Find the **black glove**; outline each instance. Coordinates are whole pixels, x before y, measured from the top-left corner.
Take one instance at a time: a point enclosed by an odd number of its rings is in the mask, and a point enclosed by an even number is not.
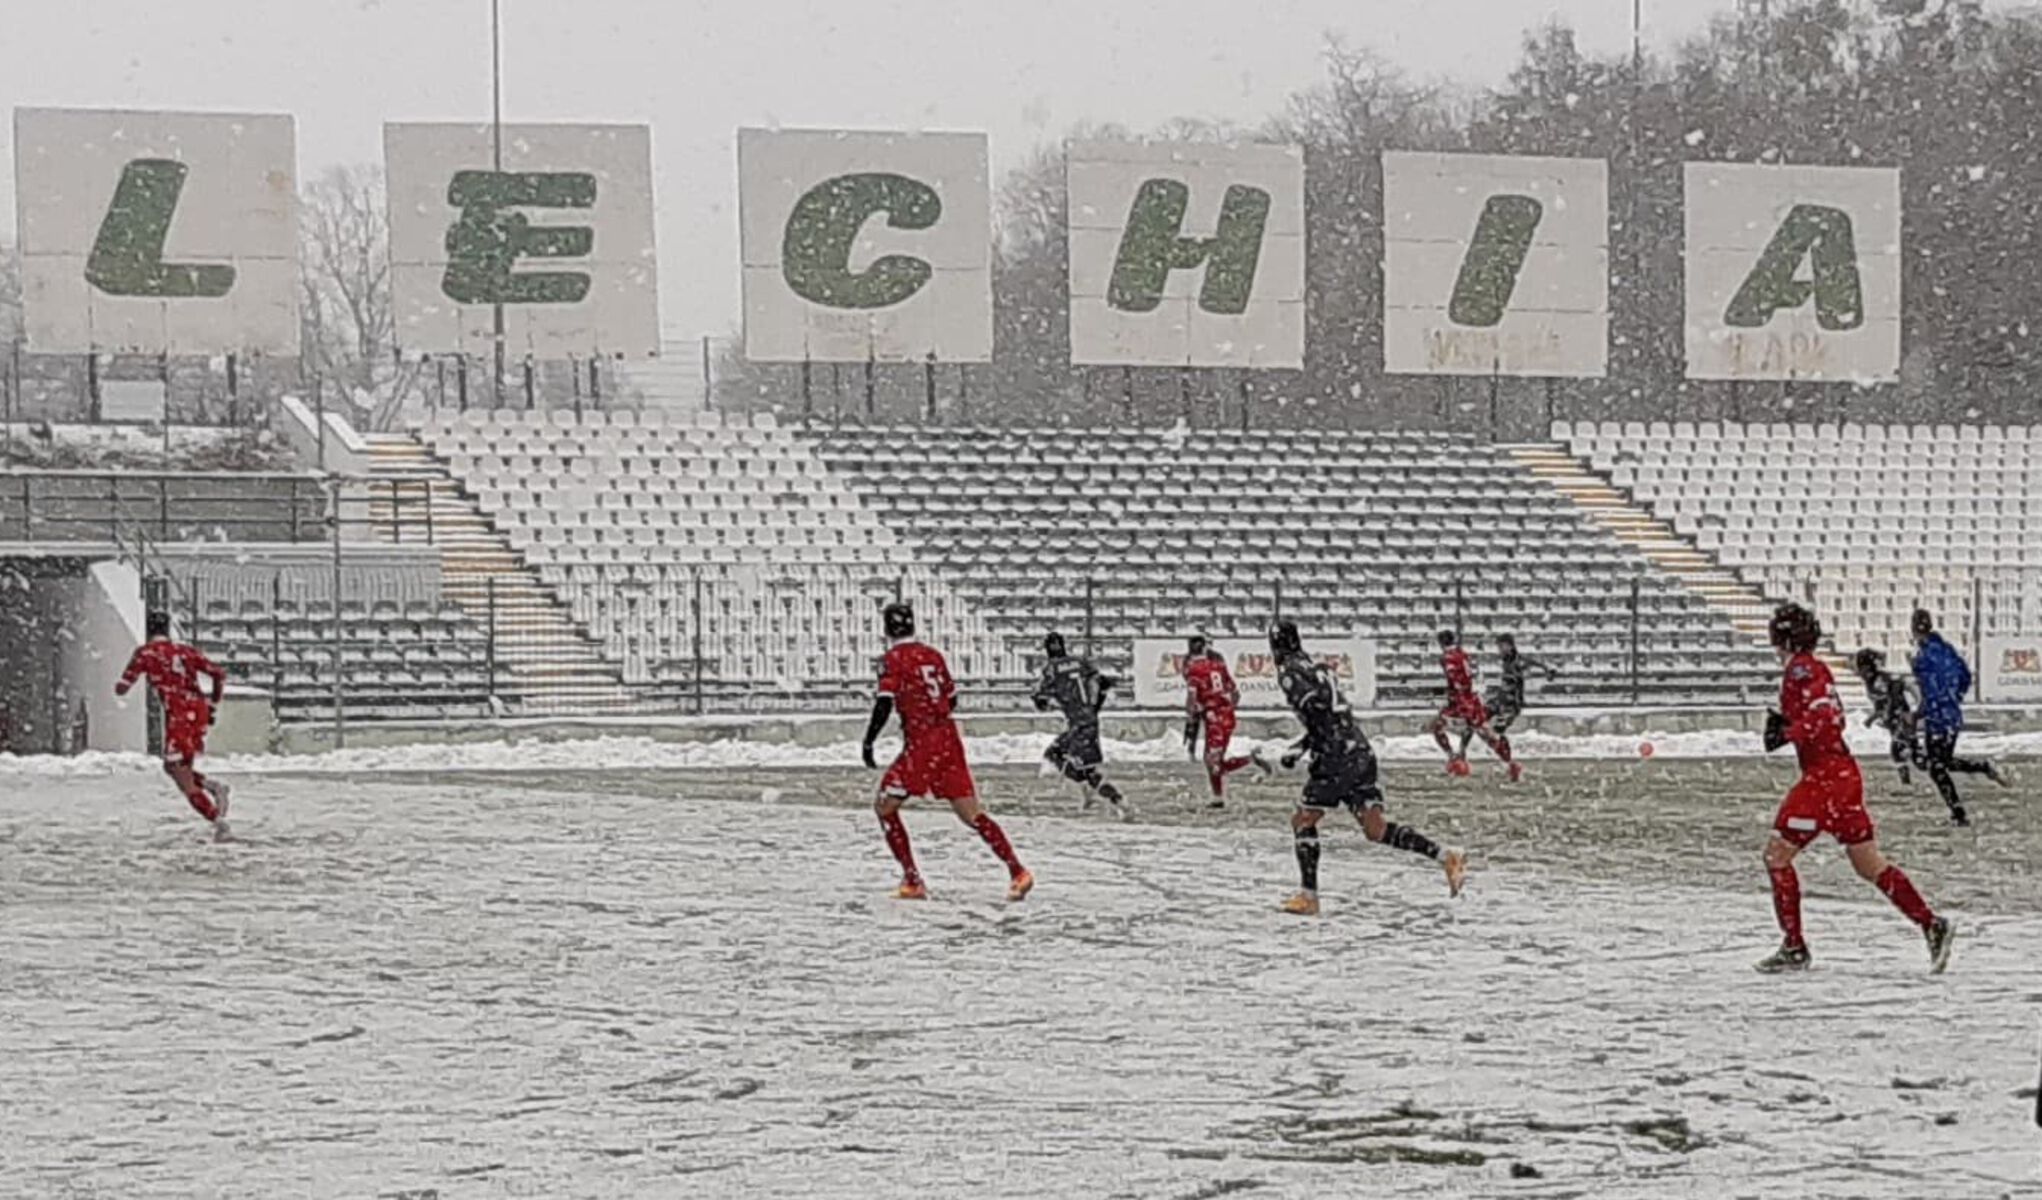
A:
[[[1200,725],[1199,717],[1194,716],[1187,719],[1184,731],[1184,741],[1188,755],[1194,759],[1198,757],[1196,746]]]
[[[1778,711],[1768,709],[1763,735],[1763,745],[1766,752],[1773,752],[1788,743],[1785,719]]]
[[[1281,767],[1285,770],[1292,770],[1296,768],[1302,757],[1302,751],[1293,750],[1284,754],[1280,760]]]
[[[869,769],[877,769],[878,765],[876,761],[873,742],[868,740],[862,743],[862,758],[864,766]]]

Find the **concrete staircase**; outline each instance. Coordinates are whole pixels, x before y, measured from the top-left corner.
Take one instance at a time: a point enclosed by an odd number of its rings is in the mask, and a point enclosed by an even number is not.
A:
[[[438,546],[442,560],[442,592],[482,626],[495,628],[498,688],[518,711],[532,713],[619,710],[633,704],[633,694],[622,684],[620,668],[604,659],[599,646],[584,633],[555,593],[544,585],[478,506],[417,438],[404,434],[366,434],[371,461],[366,510],[379,540]]]
[[[1517,462],[1569,500],[1593,522],[1633,549],[1715,610],[1724,614],[1738,631],[1761,646],[1767,645],[1767,628],[1773,606],[1765,596],[1716,563],[1709,556],[1558,445],[1540,444],[1510,447],[1509,452]]]
[[[699,412],[709,408],[703,362],[704,344],[701,339],[663,339],[658,358],[626,360],[615,363],[613,371],[622,394],[636,397],[643,409],[670,412]]]

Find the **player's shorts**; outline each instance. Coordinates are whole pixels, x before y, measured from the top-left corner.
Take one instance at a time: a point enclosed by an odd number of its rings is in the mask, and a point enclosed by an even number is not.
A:
[[[1100,730],[1096,724],[1069,728],[1053,740],[1045,755],[1051,761],[1060,765],[1070,765],[1081,768],[1099,766],[1103,760],[1100,742]]]
[[[882,779],[880,795],[898,798],[932,798],[947,801],[975,799],[975,785],[960,737],[953,731],[947,738],[940,735],[910,743],[891,764]]]
[[[165,708],[163,758],[166,762],[187,763],[194,761],[203,751],[205,738],[210,725],[210,710],[204,706],[182,706]]]
[[[1347,761],[1323,764],[1315,759],[1300,801],[1301,807],[1328,811],[1344,807],[1358,814],[1370,809],[1381,809],[1386,805],[1377,780],[1377,764],[1372,756],[1362,756]]]
[[[1824,833],[1848,847],[1874,839],[1877,831],[1864,803],[1862,775],[1854,761],[1847,759],[1819,766],[1806,775],[1786,794],[1775,817],[1774,830],[1781,838],[1799,848],[1806,846]]]
[[[1522,703],[1511,697],[1499,692],[1491,694],[1484,700],[1488,722],[1494,732],[1500,734],[1505,732],[1523,712]]]
[[[1481,698],[1472,694],[1452,700],[1440,710],[1440,717],[1450,721],[1457,721],[1474,727],[1488,724],[1489,714]]]
[[[1206,713],[1203,718],[1204,734],[1204,753],[1207,758],[1223,758],[1230,744],[1236,725],[1236,717],[1232,712]]]

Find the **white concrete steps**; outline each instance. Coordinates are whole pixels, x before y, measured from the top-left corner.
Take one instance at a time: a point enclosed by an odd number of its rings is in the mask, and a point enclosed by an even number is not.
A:
[[[634,699],[616,667],[608,662],[552,590],[541,583],[524,559],[418,439],[404,434],[380,434],[369,437],[372,466],[367,515],[379,538],[405,544],[429,542],[442,553],[442,593],[479,624],[495,628],[499,661],[528,711],[576,711],[629,706]]]
[[[1763,646],[1772,605],[1762,594],[1744,583],[1668,525],[1640,507],[1560,446],[1540,444],[1508,448],[1515,460],[1574,504],[1588,519],[1634,549],[1711,607],[1727,616],[1736,629]]]

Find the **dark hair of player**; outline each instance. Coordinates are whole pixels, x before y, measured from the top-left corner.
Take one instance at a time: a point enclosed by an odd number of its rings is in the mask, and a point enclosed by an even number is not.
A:
[[[1061,658],[1066,656],[1067,652],[1066,642],[1062,634],[1052,630],[1045,637],[1043,641],[1043,649],[1049,658]]]
[[[885,606],[882,612],[883,627],[886,636],[890,639],[897,639],[911,637],[915,635],[915,619],[911,605],[903,601],[891,603]]]
[[[1885,656],[1877,650],[1868,647],[1858,650],[1853,660],[1855,669],[1861,676],[1870,677],[1883,668]]]
[[[1932,614],[1926,608],[1917,608],[1912,615],[1910,625],[1912,634],[1917,638],[1926,638],[1935,632]]]
[[[1812,653],[1817,647],[1821,634],[1821,625],[1812,612],[1799,604],[1789,603],[1780,606],[1774,613],[1769,625],[1769,640],[1774,647],[1787,650],[1793,653]]]
[[[145,630],[147,638],[168,638],[171,634],[171,617],[168,612],[159,610],[147,613],[145,620]]]
[[[1279,619],[1272,624],[1269,634],[1270,650],[1279,657],[1300,652],[1302,648],[1301,639],[1297,625],[1288,619]]]
[[[1443,648],[1451,648],[1456,644],[1457,638],[1454,630],[1441,629],[1437,636],[1439,645]]]
[[[1194,634],[1188,640],[1188,652],[1190,656],[1196,657],[1204,654],[1209,647],[1209,639],[1201,634]]]

